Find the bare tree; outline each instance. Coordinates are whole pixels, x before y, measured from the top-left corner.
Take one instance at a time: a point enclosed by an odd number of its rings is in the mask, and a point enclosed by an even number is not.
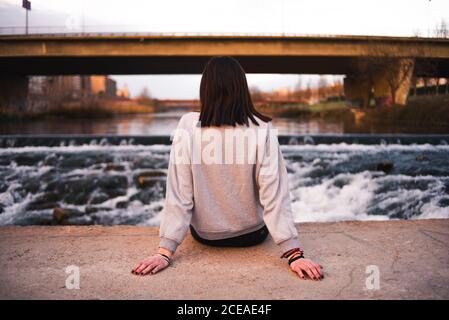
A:
[[[338,80],[333,81],[330,87],[329,86],[329,90],[328,94],[329,94],[334,97],[340,97],[344,96],[343,88],[343,84],[341,80],[337,79]]]
[[[251,86],[249,89],[251,96],[254,101],[259,101],[263,100],[263,94],[261,90],[257,87],[255,86]]]
[[[326,76],[320,76],[318,83],[318,96],[320,100],[324,99],[326,96],[326,91],[328,84],[327,79],[324,77]]]
[[[412,59],[390,58],[386,58],[384,63],[384,67],[386,71],[386,79],[388,83],[390,90],[393,105],[396,104],[396,98],[398,91],[403,84],[411,77],[413,72],[414,62]]]
[[[299,76],[295,86],[295,88],[298,92],[299,91],[303,89],[303,85],[302,78],[303,77]]]
[[[304,99],[309,100],[311,99],[313,94],[312,89],[312,84],[310,79],[307,85],[307,87],[304,92]]]
[[[146,87],[144,87],[139,95],[140,100],[141,99],[150,100],[153,98],[151,98],[151,94],[148,88]]]
[[[367,95],[371,96],[371,91],[376,81],[379,81],[379,78],[383,78],[387,81],[391,97],[391,104],[396,104],[398,91],[413,75],[414,67],[414,59],[410,57],[403,57],[395,56],[385,48],[373,41],[372,48],[370,51],[370,55],[359,59],[356,64],[357,76],[364,77],[368,84],[369,91]]]
[[[440,38],[449,38],[449,28],[447,23],[444,18],[435,26],[434,32],[433,32],[435,37]]]
[[[414,37],[418,37],[417,38],[422,36],[421,31],[418,29],[414,29],[413,33],[412,31],[412,36]]]
[[[153,104],[153,100],[151,96],[151,94],[148,88],[146,87],[144,87],[138,97],[138,101],[141,103],[145,105],[149,105]]]
[[[449,28],[448,24],[445,19],[442,19],[435,27],[433,34],[435,38],[449,38]],[[435,92],[436,95],[440,94],[439,93],[439,87],[441,79],[438,77],[434,77],[435,87],[436,87]],[[435,69],[435,66],[433,66],[433,69]]]

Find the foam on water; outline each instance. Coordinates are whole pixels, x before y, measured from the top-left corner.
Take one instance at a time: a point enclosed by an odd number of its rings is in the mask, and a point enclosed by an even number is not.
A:
[[[440,179],[433,177],[416,177],[390,176],[386,177],[378,176],[366,171],[358,174],[340,174],[332,178],[325,179],[320,183],[309,186],[301,186],[293,189],[291,193],[294,216],[296,222],[362,220],[414,219],[449,218],[449,206],[443,207],[439,205],[441,200],[449,200],[449,195],[444,193],[443,180],[447,182],[448,178]],[[384,184],[393,183],[414,182],[427,180],[429,188],[425,190],[400,188],[386,192],[378,193]],[[343,186],[335,182],[342,179],[346,182]]]
[[[311,221],[330,221],[353,220],[361,220],[371,218],[375,219],[379,218],[375,216],[369,217],[366,213],[368,207],[373,198],[376,187],[376,183],[372,179],[372,175],[368,172],[354,174],[341,174],[329,179],[324,179],[321,183],[309,186],[298,187],[292,190],[292,207],[296,222]],[[334,185],[336,180],[344,179],[347,183],[342,187]]]
[[[109,151],[113,152],[122,151],[148,151],[165,152],[170,150],[170,145],[155,144],[153,145],[110,145],[87,144],[82,145],[74,145],[68,146],[62,145],[57,147],[37,146],[29,146],[13,148],[0,148],[0,154],[17,153],[40,152],[46,152],[71,153],[75,152],[96,151],[102,151],[100,152]]]
[[[296,222],[311,221],[370,220],[444,218],[449,218],[449,150],[447,145],[357,145],[340,144],[336,145],[310,145],[284,146],[283,150],[286,157],[290,180],[292,205]],[[376,164],[383,161],[389,161],[395,169],[387,174],[378,170]]]
[[[167,168],[170,145],[109,145],[104,141],[98,140],[96,144],[49,147],[25,147],[0,149],[0,224],[53,224],[53,206],[39,203],[44,196],[49,202],[56,201],[58,206],[68,209],[76,210],[79,214],[69,219],[68,224],[123,224],[158,225],[160,220],[159,214],[164,204],[165,178],[142,189],[136,185],[136,176],[145,171],[156,171],[163,174]],[[449,145],[413,145],[387,144],[369,145],[338,143],[340,144],[297,145],[282,146],[289,176],[294,217],[297,222],[310,221],[371,220],[449,218]],[[52,200],[52,196],[61,188],[69,188],[86,192],[85,198],[81,199],[66,196]],[[386,173],[381,171],[376,164],[387,161],[391,163],[393,169]],[[107,165],[121,165],[118,171],[107,171]],[[122,192],[114,192],[123,186],[127,189]],[[100,181],[105,178],[118,178],[114,180]],[[102,200],[91,204],[94,198]],[[119,183],[110,188],[109,183]],[[96,211],[89,211],[93,205]]]
[[[312,145],[308,144],[302,145],[282,145],[282,150],[287,152],[292,151],[301,153],[309,151],[332,152],[359,152],[363,151],[374,152],[379,150],[398,151],[419,151],[436,150],[449,151],[449,146],[446,142],[446,144],[433,145],[434,144],[413,144],[409,145],[395,144],[390,144],[368,145],[358,144],[338,143],[336,144],[322,144]]]

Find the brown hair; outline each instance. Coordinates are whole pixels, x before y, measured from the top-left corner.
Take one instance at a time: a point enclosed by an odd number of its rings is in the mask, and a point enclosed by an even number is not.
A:
[[[244,70],[237,60],[228,56],[217,56],[211,58],[207,63],[202,74],[200,89],[200,101],[201,109],[199,119],[202,127],[229,125],[244,124],[249,125],[248,118],[251,119],[254,124],[259,125],[254,116],[258,117],[265,122],[271,121],[270,117],[261,114],[255,109],[250,95]]]

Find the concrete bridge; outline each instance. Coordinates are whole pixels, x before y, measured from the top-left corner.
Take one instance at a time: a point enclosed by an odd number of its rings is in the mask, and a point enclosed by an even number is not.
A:
[[[187,36],[141,35],[137,36],[101,35],[46,36],[0,36],[0,85],[4,101],[23,99],[27,75],[74,74],[200,74],[207,59],[215,55],[230,55],[236,57],[242,64],[246,72],[251,73],[328,74],[345,74],[345,94],[348,100],[356,101],[362,106],[366,106],[372,94],[376,98],[391,98],[396,103],[405,104],[410,83],[413,76],[438,77],[449,77],[449,39],[397,37],[344,36]]]

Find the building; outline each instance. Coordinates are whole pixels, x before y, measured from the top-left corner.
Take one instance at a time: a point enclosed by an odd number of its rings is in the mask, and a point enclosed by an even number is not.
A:
[[[116,81],[112,79],[107,76],[99,75],[101,76],[94,75],[96,76],[89,76],[90,86],[90,91],[92,95],[105,97],[112,98],[116,97],[116,93],[117,89]]]
[[[116,97],[117,88],[117,84],[116,81],[108,77],[106,77],[105,80],[105,94],[107,97],[114,98]]]
[[[119,96],[129,98],[129,92],[126,86],[122,90],[117,90],[117,82],[107,76],[99,76],[95,75],[93,76],[33,76],[29,77],[28,88],[29,95],[40,95],[57,98],[77,99],[97,96],[102,97],[115,98],[119,92]]]
[[[30,76],[28,79],[28,89],[25,109],[38,112],[53,108],[63,102],[72,102],[96,97],[117,98],[117,88],[116,81],[106,76],[90,76],[78,75],[76,76]]]
[[[90,83],[90,93],[94,95],[100,96],[104,94],[106,90],[106,85],[105,76],[90,76],[89,75],[88,80]]]
[[[117,90],[116,94],[118,98],[119,97],[121,98],[128,99],[130,96],[129,91],[127,85],[125,84],[123,88]]]

